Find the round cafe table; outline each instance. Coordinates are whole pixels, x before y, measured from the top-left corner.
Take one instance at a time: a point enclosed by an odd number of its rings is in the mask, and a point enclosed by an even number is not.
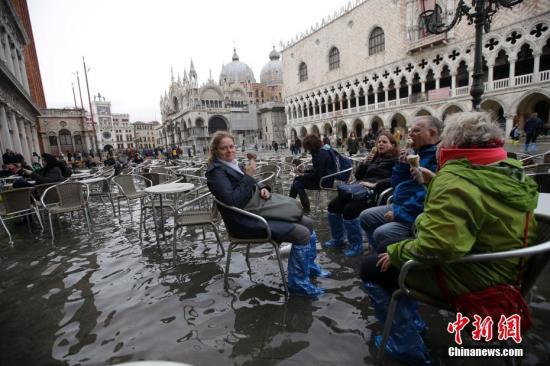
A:
[[[194,188],[194,184],[190,183],[166,183],[152,186],[145,188],[144,191],[152,195],[159,195],[159,204],[161,220],[161,229],[163,238],[166,243],[166,240],[164,226],[163,203],[163,194],[176,194],[176,204],[177,202],[177,194],[188,192]],[[157,227],[155,214],[154,203],[154,198],[153,201],[153,209],[152,209],[155,225],[155,231],[157,239],[157,245],[160,245],[159,239],[160,240]],[[173,208],[177,210],[177,207]]]

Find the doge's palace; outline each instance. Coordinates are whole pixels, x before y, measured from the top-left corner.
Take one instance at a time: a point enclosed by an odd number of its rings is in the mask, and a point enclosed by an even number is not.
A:
[[[474,44],[474,27],[464,19],[451,31],[438,35],[429,34],[419,15],[424,11],[425,0],[358,0],[338,10],[282,45],[283,89],[288,136],[303,136],[308,133],[347,136],[352,131],[361,136],[369,129],[406,129],[414,116],[431,115],[444,119],[448,114],[471,109],[470,87],[472,83]],[[521,124],[535,110],[546,124],[550,105],[550,2],[543,0],[523,1],[512,9],[500,8],[493,19],[490,32],[483,35],[483,47],[484,93],[481,107],[492,112],[507,131],[511,128],[513,117],[518,116]],[[444,22],[452,19],[458,0],[437,0],[435,5]]]

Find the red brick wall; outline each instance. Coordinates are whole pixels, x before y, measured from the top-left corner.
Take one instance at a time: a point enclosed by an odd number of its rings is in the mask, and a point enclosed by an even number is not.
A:
[[[29,38],[29,43],[24,46],[24,51],[25,63],[31,97],[35,104],[40,108],[47,108],[40,72],[39,65],[34,40],[31,23],[26,0],[11,0],[15,10],[19,16],[22,23]]]

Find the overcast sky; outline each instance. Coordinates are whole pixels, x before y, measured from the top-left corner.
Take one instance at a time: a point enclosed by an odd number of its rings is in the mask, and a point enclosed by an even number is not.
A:
[[[87,109],[88,105],[82,66],[82,55],[90,69],[88,76],[92,95],[100,93],[112,102],[112,112],[117,113],[129,113],[131,121],[160,120],[159,98],[169,86],[171,66],[176,77],[178,72],[183,75],[184,67],[187,71],[192,57],[201,84],[207,81],[211,68],[213,78],[218,82],[222,64],[230,62],[235,44],[240,60],[251,67],[258,82],[261,69],[269,60],[268,55],[274,44],[280,51],[279,40],[287,41],[347,4],[349,0],[147,0],[28,0],[29,9],[47,103],[49,108],[74,107],[71,81],[75,84],[78,106],[80,104],[74,71],[79,71],[84,103]]]

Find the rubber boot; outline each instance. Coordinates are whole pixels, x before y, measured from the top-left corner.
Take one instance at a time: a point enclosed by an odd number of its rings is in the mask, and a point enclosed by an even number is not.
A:
[[[402,296],[398,302],[392,326],[385,349],[386,353],[410,365],[429,365],[432,363],[423,340],[416,327],[415,320],[415,315],[416,311],[412,299]],[[378,285],[365,280],[364,285],[375,311],[375,315],[382,324],[385,322],[391,297],[387,291]],[[382,340],[382,336],[375,336],[375,344],[378,349]]]
[[[343,220],[345,228],[347,232],[349,247],[345,250],[344,255],[347,256],[360,256],[363,252],[363,239],[360,225],[359,218],[356,218],[351,220]]]
[[[328,212],[328,217],[329,227],[331,235],[331,239],[326,242],[322,244],[322,247],[326,249],[344,247],[345,245],[345,241],[344,239],[346,235],[345,229],[344,227],[342,215],[334,213]]]
[[[317,256],[317,249],[316,245],[317,241],[317,236],[315,231],[313,231],[310,237],[309,250],[308,256],[309,260],[309,275],[311,276],[327,278],[332,276],[331,272],[322,269],[320,265],[314,262]]]
[[[309,244],[294,244],[293,243],[288,262],[288,287],[291,295],[303,296],[316,298],[324,293],[324,289],[316,286],[311,283],[309,277],[309,254],[310,248]]]

